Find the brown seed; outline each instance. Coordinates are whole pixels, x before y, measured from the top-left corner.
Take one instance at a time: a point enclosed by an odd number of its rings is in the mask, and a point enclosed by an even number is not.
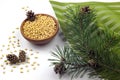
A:
[[[30,54],[33,55],[33,53]]]
[[[38,54],[40,52],[35,52]]]
[[[11,69],[11,72],[13,72],[13,69]]]
[[[35,57],[35,59],[38,59],[38,57]]]
[[[12,31],[12,33],[15,33],[15,31]]]
[[[7,48],[7,50],[10,50],[10,48]]]
[[[40,64],[37,64],[37,66],[40,66]]]
[[[34,67],[33,70],[36,70],[36,67]]]
[[[4,55],[1,56],[4,57]]]
[[[28,6],[25,8],[30,8]]]
[[[14,46],[13,42],[12,45],[13,46]]]
[[[3,67],[4,70],[7,68]]]
[[[34,66],[34,64],[31,64],[31,66]]]
[[[16,36],[11,37],[14,38],[16,38]]]
[[[6,65],[10,64],[8,63],[7,61]]]
[[[11,41],[8,42],[11,43]]]
[[[5,47],[5,45],[2,45],[2,47]]]
[[[33,64],[36,64],[36,62],[33,62]]]
[[[18,42],[21,40],[17,39]]]
[[[20,45],[17,45],[17,47],[20,47]]]
[[[2,73],[5,74],[5,71]]]
[[[14,52],[17,52],[17,50],[14,50]]]
[[[16,66],[13,66],[13,68],[16,68]]]
[[[24,66],[27,68],[28,66],[29,65]]]
[[[9,47],[10,47],[9,43],[8,46]]]
[[[25,9],[25,7],[22,7],[22,9]]]
[[[25,48],[26,51],[29,49]]]
[[[29,72],[29,70],[26,71]]]
[[[12,54],[14,52],[11,51],[10,53]]]
[[[1,49],[0,51],[2,52],[4,50]]]
[[[11,39],[11,37],[7,38],[10,39]]]
[[[23,68],[24,67],[19,68],[22,70]]]
[[[4,62],[7,62],[7,60],[4,60]]]
[[[27,63],[30,64],[29,60]]]
[[[23,73],[23,71],[20,71],[20,73]]]
[[[31,48],[30,51],[33,51]]]
[[[21,43],[17,42],[18,45],[21,45],[19,44]]]
[[[18,30],[19,28],[20,27],[15,28]]]
[[[26,8],[25,11],[28,11]]]
[[[1,67],[4,67],[2,64]]]
[[[27,57],[28,60],[31,58]]]

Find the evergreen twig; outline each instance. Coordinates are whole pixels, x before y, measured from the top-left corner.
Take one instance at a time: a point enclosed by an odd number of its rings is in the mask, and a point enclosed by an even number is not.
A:
[[[83,75],[87,72],[89,72],[89,75],[92,77],[98,75],[96,76],[100,76],[100,78],[103,78],[107,80],[119,80],[120,78],[120,53],[120,35],[115,33],[107,27],[105,27],[102,29],[97,25],[96,16],[93,10],[88,7],[89,6],[81,8],[79,7],[81,6],[71,6],[73,7],[68,7],[68,12],[65,12],[65,16],[66,18],[65,22],[65,26],[61,26],[63,32],[66,38],[70,45],[66,47],[66,46],[62,49],[58,47],[57,48],[56,52],[52,52],[52,54],[57,58],[53,60],[51,59],[56,68],[56,65],[60,65],[55,69],[56,72],[60,74],[67,73],[72,75],[72,77],[78,77],[78,75],[84,76]],[[72,39],[71,37],[72,35]]]

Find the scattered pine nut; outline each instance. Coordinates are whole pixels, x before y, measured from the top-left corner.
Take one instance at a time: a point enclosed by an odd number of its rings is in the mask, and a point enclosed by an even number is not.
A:
[[[33,62],[33,64],[36,64],[36,62]]]
[[[14,52],[11,51],[10,53],[12,54]]]
[[[14,38],[16,38],[16,36],[11,37]]]
[[[0,51],[3,51],[2,48]]]
[[[10,50],[10,48],[7,48],[7,50]]]
[[[23,71],[20,71],[20,73],[23,73]]]
[[[9,43],[8,46],[9,47],[10,47]]]
[[[19,68],[22,70],[23,70],[23,67]]]
[[[30,54],[33,55],[33,53]]]
[[[35,52],[38,54],[40,52]]]
[[[4,57],[4,55],[1,56]]]
[[[37,64],[37,66],[40,66],[40,64]]]
[[[2,64],[1,67],[4,67]]]
[[[15,31],[11,32],[14,33],[15,33]]]
[[[2,45],[2,47],[5,47],[5,45]]]
[[[5,74],[5,71],[2,73]]]
[[[20,45],[17,45],[17,47],[20,47]]]
[[[10,63],[6,62],[6,66],[7,65]]]
[[[35,59],[38,59],[38,57],[35,57]]]
[[[33,70],[36,70],[36,67],[34,67]]]
[[[8,42],[11,43],[11,41]]]
[[[31,64],[31,66],[34,66],[34,64]]]
[[[26,71],[29,72],[29,70]]]
[[[7,60],[4,60],[4,62],[7,62]]]
[[[13,72],[13,69],[11,69],[11,72]]]
[[[29,49],[25,48],[26,51]]]
[[[19,28],[20,27],[15,28],[18,30]]]
[[[17,50],[14,50],[14,52],[17,52]]]
[[[33,51],[31,48],[30,51]]]
[[[24,66],[27,68],[28,66],[29,65]]]
[[[11,39],[11,37],[7,38],[10,39]]]
[[[7,68],[3,67],[4,70]]]
[[[13,66],[13,68],[16,68],[16,66]]]
[[[27,57],[28,60],[31,58]]]

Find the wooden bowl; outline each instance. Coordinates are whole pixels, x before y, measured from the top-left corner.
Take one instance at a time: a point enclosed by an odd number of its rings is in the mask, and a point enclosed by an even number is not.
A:
[[[59,29],[58,21],[53,17],[51,15],[45,14],[37,14],[34,16],[39,15],[46,16],[52,18],[54,20],[56,28],[55,32],[53,33],[54,34],[49,37],[44,39],[40,39],[38,40],[32,39],[24,35],[24,32],[23,27],[26,21],[29,21],[26,19],[24,20],[21,25],[20,28],[21,33],[24,38],[30,42],[34,44],[42,45],[47,43],[51,41],[55,36],[57,33]]]

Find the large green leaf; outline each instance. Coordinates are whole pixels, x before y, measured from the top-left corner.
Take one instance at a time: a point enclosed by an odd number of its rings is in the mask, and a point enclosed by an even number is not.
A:
[[[64,23],[65,17],[63,16],[65,11],[66,13],[67,11],[67,7],[76,5],[85,6],[89,6],[95,10],[97,18],[98,24],[99,24],[101,28],[102,28],[106,27],[104,26],[109,27],[109,29],[114,31],[118,33],[120,33],[120,2],[107,3],[101,2],[92,2],[76,3],[64,3],[60,2],[50,1],[57,17],[62,28],[63,26],[64,28]]]

